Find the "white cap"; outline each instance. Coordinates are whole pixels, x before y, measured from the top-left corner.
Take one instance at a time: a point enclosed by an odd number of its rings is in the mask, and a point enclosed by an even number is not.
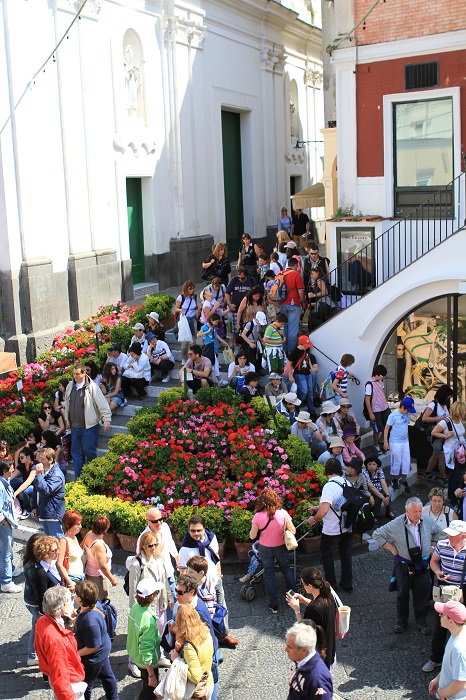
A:
[[[146,597],[152,594],[156,591],[160,591],[164,588],[164,584],[162,582],[156,581],[152,578],[146,578],[140,580],[137,586],[137,591],[142,597]]]

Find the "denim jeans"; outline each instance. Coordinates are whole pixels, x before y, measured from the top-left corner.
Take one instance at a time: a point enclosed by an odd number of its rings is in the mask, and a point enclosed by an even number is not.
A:
[[[290,562],[289,553],[284,544],[277,547],[269,547],[259,544],[258,549],[259,556],[264,566],[264,574],[265,582],[269,598],[270,605],[278,605],[278,597],[275,574],[275,559],[284,576],[287,585],[287,589],[291,589],[296,590],[296,582],[290,566]]]
[[[84,463],[89,462],[97,457],[97,445],[99,434],[99,424],[89,428],[71,428],[72,443],[71,444],[71,453],[74,464],[74,471],[76,480],[81,474]]]
[[[39,519],[43,527],[44,533],[46,535],[55,537],[59,540],[64,534],[61,521],[55,520],[41,520]]]
[[[24,510],[32,510],[33,485],[31,483],[18,497],[22,505]],[[11,480],[11,486],[15,492],[24,482],[23,477],[17,477]]]
[[[297,386],[297,394],[302,403],[307,405],[311,414],[315,413],[315,409],[313,401],[314,398],[315,380],[317,373],[306,374],[294,373],[294,380]],[[303,410],[305,410],[303,406]]]
[[[41,616],[39,608],[35,606],[30,605],[25,603],[27,610],[31,613],[32,617],[31,629],[28,641],[28,658],[33,659],[37,657],[35,650],[34,644],[35,636],[35,626],[37,621]]]
[[[13,558],[13,540],[12,527],[9,525],[4,525],[0,523],[0,585],[8,584],[12,582],[12,576],[13,566],[12,562]]]
[[[286,339],[284,346],[285,351],[288,356],[296,347],[299,333],[299,325],[301,313],[301,306],[299,305],[282,304],[280,307],[280,312],[285,314],[288,320],[283,329],[283,332]]]
[[[337,543],[340,555],[341,575],[341,585],[345,588],[352,588],[352,532],[346,532],[338,535],[329,535],[321,534],[320,548],[321,560],[324,570],[326,580],[334,587],[337,585],[333,556],[333,547]]]

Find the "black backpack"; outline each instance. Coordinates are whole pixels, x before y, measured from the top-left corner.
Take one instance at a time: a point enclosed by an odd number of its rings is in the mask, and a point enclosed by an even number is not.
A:
[[[343,484],[337,481],[333,481],[342,488],[345,501],[341,508],[341,516],[332,508],[333,511],[340,521],[340,528],[352,529],[353,533],[361,534],[361,535],[374,527],[374,515],[368,497],[361,491],[355,487],[350,485],[346,482]]]
[[[127,596],[129,596],[129,568],[126,572],[123,585],[123,589]],[[140,566],[142,566],[142,562],[140,557],[138,556],[134,558],[139,562]]]

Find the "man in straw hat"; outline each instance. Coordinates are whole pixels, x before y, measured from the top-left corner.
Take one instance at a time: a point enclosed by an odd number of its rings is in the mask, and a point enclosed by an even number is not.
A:
[[[439,585],[459,587],[456,591],[451,589],[452,594],[456,592],[459,598],[459,590],[463,588],[463,600],[466,587],[464,584],[466,563],[466,523],[461,520],[453,520],[444,531],[448,538],[440,540],[437,544],[431,558],[430,567],[437,577]],[[447,629],[441,625],[441,618],[436,615],[433,632],[430,658],[421,669],[427,673],[431,672],[441,665],[447,638]]]
[[[320,455],[326,450],[327,446],[316,426],[312,421],[309,413],[305,411],[300,411],[296,418],[296,422],[291,427],[291,434],[304,440],[309,445],[313,459],[317,460]]]
[[[465,628],[466,614],[466,607],[459,602],[451,600],[445,603],[436,602],[434,606],[439,615],[442,627],[449,631],[451,635],[447,643],[440,673],[429,683],[429,694],[435,695],[442,700],[466,698],[466,632]]]

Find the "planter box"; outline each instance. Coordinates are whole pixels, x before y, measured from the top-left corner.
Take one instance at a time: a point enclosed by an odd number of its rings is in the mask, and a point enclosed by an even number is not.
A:
[[[117,533],[113,532],[109,532],[104,534],[103,540],[108,546],[112,550],[113,550],[120,546],[119,538]],[[90,531],[89,529],[82,528],[81,533],[82,541]]]
[[[315,553],[320,551],[320,535],[310,537],[304,537],[299,543],[300,548],[306,553],[310,554],[311,553]]]
[[[252,543],[239,543],[235,541],[235,546],[238,560],[243,561],[249,561],[248,553],[252,547]]]
[[[171,317],[164,319],[160,319],[160,322],[166,331],[170,330],[174,327],[175,323],[174,318],[172,315]]]
[[[136,553],[137,538],[124,534],[118,532],[118,537],[121,548],[125,551],[131,553]]]

